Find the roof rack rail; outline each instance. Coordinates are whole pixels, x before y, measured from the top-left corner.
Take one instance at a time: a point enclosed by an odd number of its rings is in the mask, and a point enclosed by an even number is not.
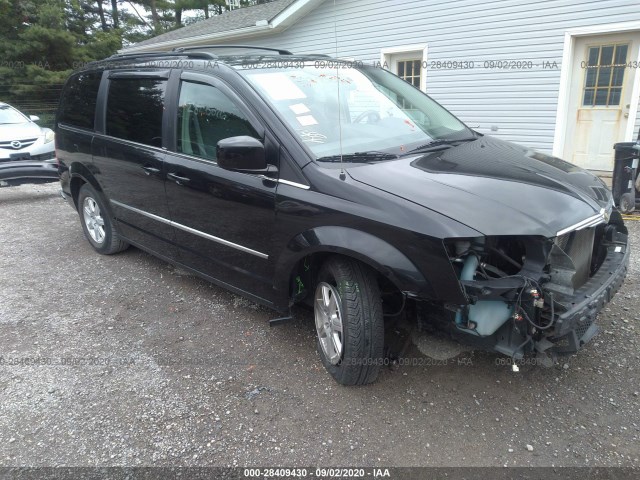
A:
[[[256,50],[271,51],[276,52],[280,55],[293,55],[293,53],[287,50],[274,48],[264,47],[251,46],[247,45],[203,45],[199,46],[179,47],[172,49],[173,52],[183,52],[196,50],[211,49],[236,48],[252,49]]]
[[[151,52],[143,53],[145,52],[114,54],[106,59],[109,60],[115,60],[126,59],[156,57],[186,56],[190,58],[215,60],[219,57],[209,52],[184,52],[170,51],[168,52]]]

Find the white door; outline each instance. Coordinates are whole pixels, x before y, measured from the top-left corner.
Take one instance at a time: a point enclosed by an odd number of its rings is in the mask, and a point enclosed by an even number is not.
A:
[[[619,34],[601,35],[589,37],[579,37],[575,43],[572,78],[569,95],[569,114],[567,120],[567,130],[563,158],[584,168],[594,170],[613,171],[614,143],[632,139],[624,139],[628,122],[634,120],[629,118],[633,82],[637,68],[631,68],[638,57],[638,50],[640,46],[640,31]]]

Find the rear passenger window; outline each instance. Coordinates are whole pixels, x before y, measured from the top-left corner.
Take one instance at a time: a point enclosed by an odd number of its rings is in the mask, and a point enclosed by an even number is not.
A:
[[[58,122],[77,127],[93,130],[97,95],[102,75],[102,72],[79,73],[69,79],[62,95]]]
[[[162,119],[164,107],[164,98],[167,81],[163,79],[145,78],[116,78],[110,80],[109,93],[107,104],[106,123],[106,134],[112,136],[135,142],[158,147],[162,147]]]
[[[220,90],[212,86],[189,82],[182,82],[179,101],[177,132],[177,151],[179,152],[214,160],[216,159],[216,148],[218,141],[229,137],[240,136],[248,136],[259,138],[246,116],[235,103]]]

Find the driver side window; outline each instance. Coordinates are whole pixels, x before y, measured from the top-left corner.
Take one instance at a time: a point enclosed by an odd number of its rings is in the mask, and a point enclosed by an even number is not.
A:
[[[181,85],[178,110],[177,129],[177,151],[183,153],[215,161],[217,143],[224,138],[244,135],[259,138],[249,121],[237,105],[219,89],[212,86],[187,81],[183,81]]]

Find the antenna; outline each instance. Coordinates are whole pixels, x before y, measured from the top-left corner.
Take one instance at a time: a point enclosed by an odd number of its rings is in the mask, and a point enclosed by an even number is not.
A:
[[[342,112],[341,104],[340,87],[341,80],[339,74],[340,66],[337,61],[336,64],[337,92],[338,94],[338,115],[339,137],[340,170],[340,179],[344,181],[346,178],[343,161],[343,151],[342,128],[341,116]],[[336,0],[334,0],[334,28],[335,50],[336,59],[338,59],[338,49],[337,26],[337,17]]]

